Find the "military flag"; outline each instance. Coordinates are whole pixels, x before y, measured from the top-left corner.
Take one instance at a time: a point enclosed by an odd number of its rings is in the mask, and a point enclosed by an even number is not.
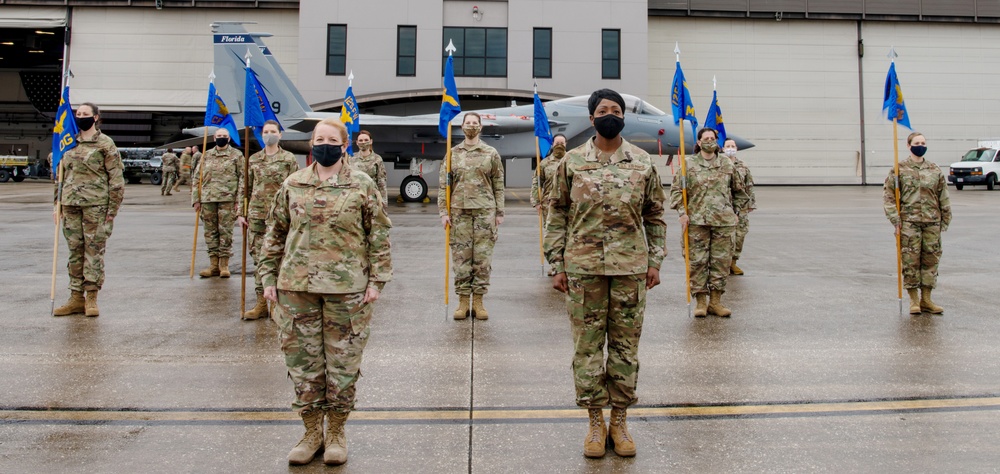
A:
[[[52,158],[51,169],[54,174],[58,169],[58,165],[63,154],[77,145],[77,141],[76,136],[79,132],[69,98],[69,85],[64,87],[58,108],[56,114],[56,118],[53,130],[52,147]]]
[[[205,127],[215,127],[224,128],[228,130],[230,134],[230,141],[238,147],[242,146],[239,136],[238,129],[223,100],[217,93],[214,83],[210,83],[204,123]]]
[[[262,135],[262,127],[267,120],[273,120],[279,123],[279,130],[282,129],[280,122],[271,108],[270,102],[267,97],[265,89],[259,81],[255,72],[250,67],[246,67],[245,98],[244,102],[246,109],[244,113],[244,126],[250,128],[262,148],[265,146]]]
[[[725,143],[726,137],[726,132],[721,109],[718,104],[716,91],[713,89],[713,98],[705,122],[705,126],[716,130],[720,147]]]
[[[353,154],[352,145],[352,136],[360,131],[360,114],[356,99],[353,93],[353,88],[350,84],[345,94],[345,97],[341,112],[340,119],[347,129],[348,133],[348,143],[347,154]]]
[[[689,120],[692,124],[693,128],[697,130],[698,124],[697,119],[695,115],[695,111],[681,66],[679,59],[676,63],[675,73],[672,84],[671,101],[675,126],[682,120]]]
[[[451,120],[461,113],[461,109],[458,97],[457,87],[454,75],[453,57],[449,55],[445,65],[444,80],[444,89],[443,93],[439,119],[439,132],[442,136],[447,137]]]
[[[892,62],[888,71],[884,87],[883,110],[886,114],[888,120],[896,119],[897,123],[904,126],[909,129],[912,129],[898,78],[894,66],[894,62]]]
[[[540,157],[543,158],[547,156],[553,144],[553,137],[550,128],[546,112],[536,90],[534,94],[534,129],[535,135],[538,139]]]

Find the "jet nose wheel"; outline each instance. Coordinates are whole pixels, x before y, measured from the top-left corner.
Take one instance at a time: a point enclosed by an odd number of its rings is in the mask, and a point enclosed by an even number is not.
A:
[[[405,178],[400,185],[400,194],[405,202],[421,202],[427,197],[428,189],[427,185],[423,178],[419,176],[412,175]]]

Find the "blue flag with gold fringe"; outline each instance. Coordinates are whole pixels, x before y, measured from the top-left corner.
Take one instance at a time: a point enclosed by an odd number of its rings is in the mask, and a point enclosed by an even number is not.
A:
[[[57,110],[55,123],[53,128],[52,149],[52,159],[51,168],[53,175],[53,179],[57,179],[56,175],[59,163],[63,154],[78,145],[76,137],[79,132],[69,98],[69,86],[65,86],[63,90],[59,105]]]
[[[681,66],[677,60],[675,73],[672,84],[671,91],[671,103],[674,120],[674,124],[678,125],[681,120],[689,120],[696,130],[699,124],[695,115],[695,111]]]
[[[262,148],[265,146],[262,135],[262,127],[266,121],[271,120],[279,123],[279,130],[283,129],[282,128],[278,119],[272,109],[263,86],[259,81],[254,71],[250,67],[246,67],[245,98],[244,102],[246,109],[244,112],[244,127],[250,127],[253,132],[255,137]]]
[[[909,129],[912,129],[900,85],[893,62],[890,66],[885,83],[882,109],[885,113],[888,120],[896,119],[897,123],[904,126]]]
[[[453,57],[449,56],[446,62],[444,77],[444,87],[439,118],[439,132],[442,136],[447,137],[448,131],[452,119],[461,113],[461,109],[458,97],[457,87],[454,75]]]
[[[713,98],[705,122],[705,126],[716,130],[720,147],[725,143],[726,137],[726,132],[721,109],[718,104],[716,91],[713,91]]]
[[[205,127],[215,127],[224,128],[228,130],[230,134],[230,141],[237,146],[242,146],[239,136],[238,129],[223,100],[217,93],[214,83],[210,83],[204,123]]]

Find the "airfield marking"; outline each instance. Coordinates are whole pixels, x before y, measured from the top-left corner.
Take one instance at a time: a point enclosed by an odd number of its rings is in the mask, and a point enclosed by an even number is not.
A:
[[[656,407],[633,407],[628,411],[633,418],[719,418],[789,416],[861,415],[887,413],[933,411],[966,411],[980,409],[1000,409],[1000,397],[971,397],[967,398],[942,398],[841,402],[682,406]],[[147,411],[138,410],[118,411],[107,409],[39,409],[28,408],[0,410],[0,423],[13,424],[28,422],[43,423],[174,422],[236,422],[249,423],[298,422],[298,415],[290,411]],[[470,410],[456,408],[440,410],[367,411],[359,410],[352,412],[351,421],[416,423],[423,422],[468,422]],[[490,422],[525,422],[587,419],[586,411],[579,409],[477,409],[472,412],[473,421]]]

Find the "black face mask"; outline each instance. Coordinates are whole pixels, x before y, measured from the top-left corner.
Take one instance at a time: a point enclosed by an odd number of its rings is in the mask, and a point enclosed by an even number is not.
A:
[[[922,157],[926,154],[927,150],[928,150],[926,146],[912,146],[911,145],[910,150],[913,155],[918,157]]]
[[[228,146],[230,139],[227,137],[216,137],[215,140],[216,147],[222,148]]]
[[[594,126],[599,135],[607,139],[612,139],[618,136],[624,127],[624,118],[609,114],[594,119]]]
[[[328,167],[335,165],[341,158],[343,153],[343,148],[339,145],[324,144],[320,145],[314,145],[312,149],[312,155],[314,160],[321,166]]]
[[[86,131],[91,129],[95,123],[95,119],[92,115],[88,117],[77,117],[76,120],[77,127],[82,131]]]

